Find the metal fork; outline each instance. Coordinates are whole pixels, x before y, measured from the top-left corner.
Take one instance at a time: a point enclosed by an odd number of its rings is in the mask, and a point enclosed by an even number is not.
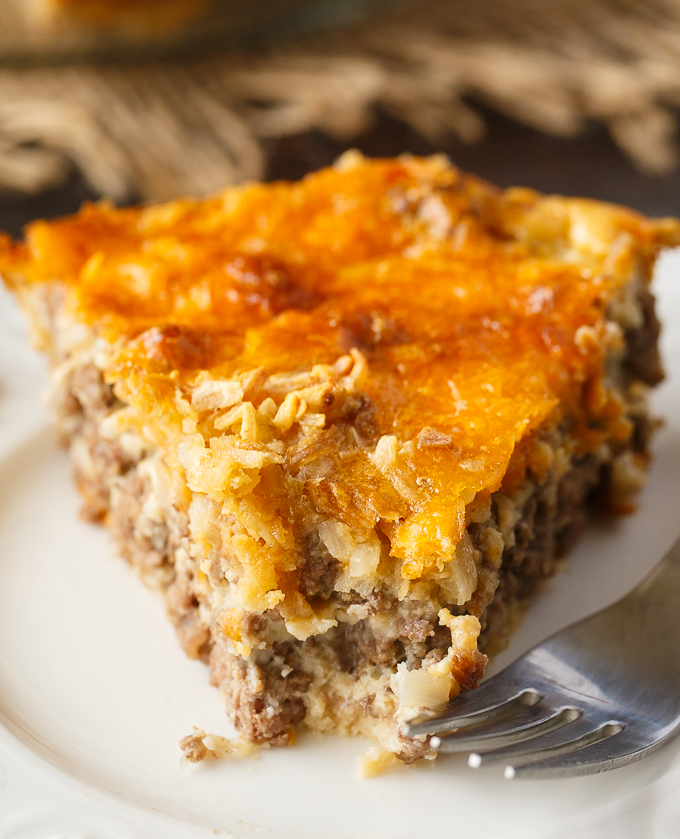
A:
[[[470,752],[469,766],[505,762],[505,777],[541,778],[591,774],[627,765],[654,752],[680,731],[680,540],[635,591],[608,608],[561,631],[540,644],[477,689],[454,700],[438,713],[426,712],[404,725],[405,735],[432,735],[431,746],[442,752]]]

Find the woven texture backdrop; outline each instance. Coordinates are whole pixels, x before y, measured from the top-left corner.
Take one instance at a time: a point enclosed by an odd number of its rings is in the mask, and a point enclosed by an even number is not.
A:
[[[593,120],[605,123],[616,143],[645,171],[663,175],[678,163],[674,110],[680,103],[680,0],[483,0],[431,0],[391,17],[370,21],[352,29],[309,38],[266,52],[134,65],[112,65],[0,70],[0,185],[31,193],[58,184],[75,164],[95,191],[118,201],[133,196],[157,200],[184,194],[204,194],[232,182],[261,177],[265,166],[262,140],[317,129],[348,144],[370,125],[377,109],[399,118],[436,143],[451,133],[470,143],[482,137],[485,125],[471,102],[483,102],[525,123],[555,135],[574,136]]]

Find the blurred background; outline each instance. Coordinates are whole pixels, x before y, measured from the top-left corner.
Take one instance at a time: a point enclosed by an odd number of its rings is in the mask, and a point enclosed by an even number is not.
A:
[[[82,201],[103,196],[120,204],[208,193],[249,178],[297,178],[332,161],[349,146],[371,155],[448,153],[454,163],[504,186],[519,184],[550,192],[584,195],[624,203],[652,215],[680,214],[677,126],[680,103],[680,0],[483,0],[474,4],[466,0],[0,0],[0,228],[17,235],[28,220],[76,211]]]

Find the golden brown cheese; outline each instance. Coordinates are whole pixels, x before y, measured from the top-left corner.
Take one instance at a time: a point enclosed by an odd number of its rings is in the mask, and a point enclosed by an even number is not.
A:
[[[540,472],[540,451],[531,445],[537,429],[568,419],[583,454],[594,450],[606,439],[626,439],[633,431],[620,402],[604,381],[604,357],[609,341],[605,313],[636,269],[645,283],[660,245],[680,242],[677,222],[651,222],[623,208],[575,199],[544,198],[528,190],[499,191],[476,178],[464,175],[440,158],[367,161],[349,153],[338,164],[295,183],[247,184],[205,200],[185,200],[154,207],[117,210],[103,203],[87,206],[73,218],[29,225],[24,245],[1,244],[0,271],[26,285],[58,279],[69,285],[69,307],[119,348],[108,377],[171,449],[182,438],[182,414],[175,389],[194,383],[201,369],[220,379],[263,367],[268,375],[334,364],[351,350],[361,362],[360,387],[373,404],[377,435],[367,450],[335,464],[330,499],[321,493],[311,501],[321,514],[330,503],[335,517],[369,529],[379,520],[405,578],[414,579],[451,558],[465,528],[465,506],[510,482],[519,482],[528,467]],[[295,534],[295,513],[275,463],[250,489],[270,515]],[[287,537],[281,537],[281,558],[269,552],[262,562],[265,590],[286,589]],[[395,495],[385,463],[412,477],[411,488]]]

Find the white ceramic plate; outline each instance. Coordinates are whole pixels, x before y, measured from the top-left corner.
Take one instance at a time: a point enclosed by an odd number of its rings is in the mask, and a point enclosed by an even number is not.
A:
[[[196,725],[219,734],[230,732],[216,691],[208,685],[207,668],[183,657],[158,596],[143,587],[122,561],[113,557],[105,531],[79,521],[66,456],[55,448],[38,395],[46,379],[42,361],[26,349],[21,319],[7,296],[1,296],[0,309],[0,839],[163,839],[222,836],[279,839],[439,839],[450,836],[497,837],[677,837],[680,817],[680,740],[637,765],[590,778],[534,782],[503,780],[500,769],[470,770],[462,757],[443,758],[433,766],[395,770],[368,782],[356,779],[355,762],[367,743],[305,736],[294,749],[265,751],[256,759],[181,767],[178,740]],[[550,633],[622,596],[657,562],[680,532],[680,251],[662,259],[656,285],[666,330],[662,341],[670,377],[656,396],[656,410],[667,418],[655,444],[656,459],[637,515],[588,532],[562,572],[535,602],[511,646],[494,665],[495,670]]]

